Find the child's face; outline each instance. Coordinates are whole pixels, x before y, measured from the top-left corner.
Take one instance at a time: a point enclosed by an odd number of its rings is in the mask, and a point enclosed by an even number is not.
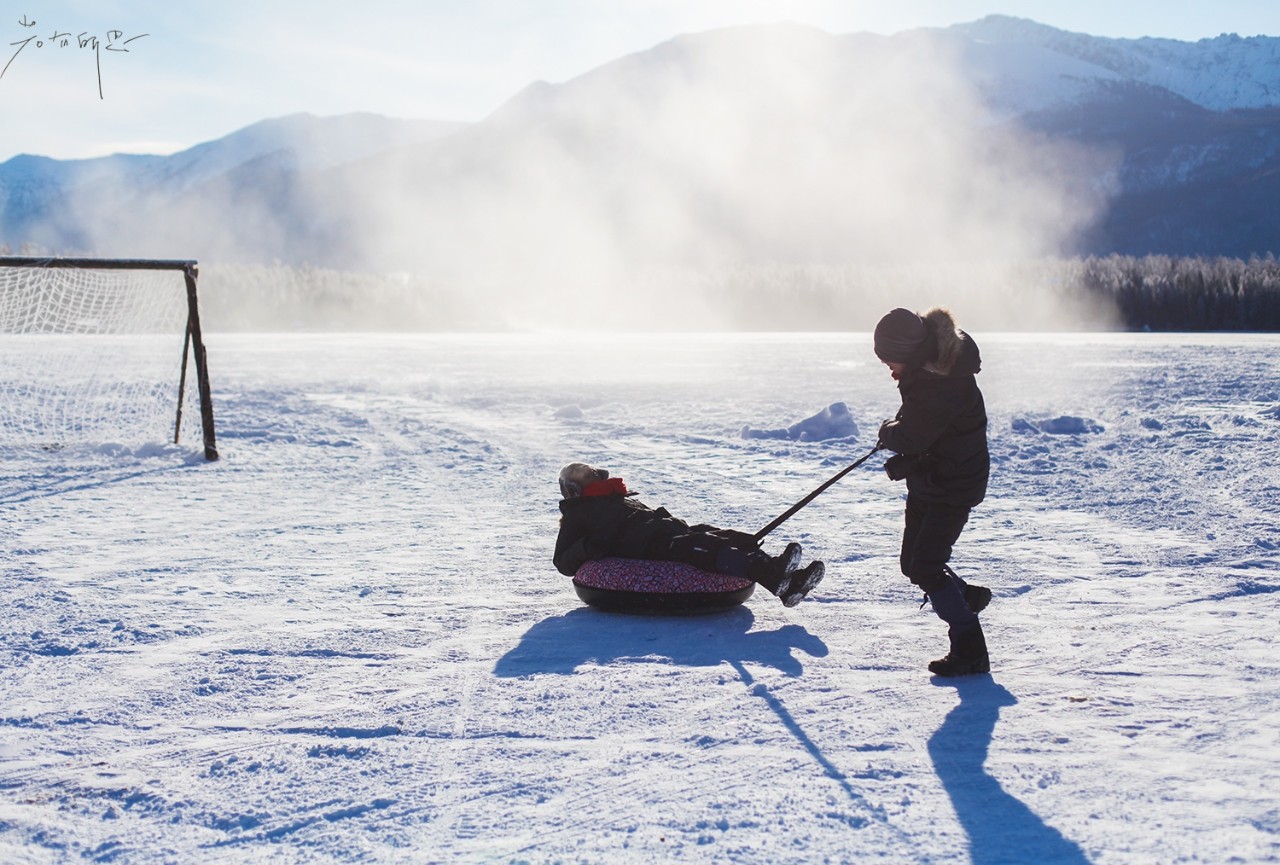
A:
[[[893,378],[896,380],[900,379],[901,375],[906,371],[907,367],[905,363],[899,363],[895,362],[883,361],[890,371]]]

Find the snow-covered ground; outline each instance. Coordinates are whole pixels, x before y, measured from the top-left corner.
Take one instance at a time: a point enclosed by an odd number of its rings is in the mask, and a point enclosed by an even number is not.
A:
[[[610,467],[647,501],[685,517],[753,531],[868,449],[898,395],[865,336],[210,336],[221,462],[169,447],[0,449],[0,591],[0,862],[351,861],[446,862],[1252,862],[1280,860],[1280,571],[1280,336],[981,335],[994,463],[993,487],[958,545],[955,568],[996,591],[984,618],[994,675],[961,681],[931,680],[923,665],[944,651],[943,627],[895,569],[902,492],[872,459],[776,531],[768,547],[796,538],[829,567],[813,597],[790,611],[762,592],[731,613],[679,620],[606,615],[583,607],[551,564],[559,466],[576,458]],[[843,401],[860,434],[834,441],[742,437],[742,429],[783,430]]]

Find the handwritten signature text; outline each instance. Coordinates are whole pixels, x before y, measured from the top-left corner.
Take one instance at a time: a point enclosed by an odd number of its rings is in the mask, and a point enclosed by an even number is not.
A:
[[[69,31],[54,30],[36,31],[37,21],[25,15],[16,23],[31,35],[8,44],[15,49],[0,72],[0,80],[21,53],[29,48],[38,50],[47,48],[64,49],[91,50],[94,55],[99,98],[104,99],[102,79],[102,52],[129,53],[129,44],[150,34],[145,33],[126,37],[126,32],[116,29],[107,30],[102,36],[86,31],[74,34]]]

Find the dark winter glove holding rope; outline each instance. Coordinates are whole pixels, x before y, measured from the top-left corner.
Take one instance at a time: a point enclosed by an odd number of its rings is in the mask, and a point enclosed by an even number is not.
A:
[[[893,427],[898,423],[899,418],[895,416],[894,418],[890,418],[883,420],[879,428],[877,444],[880,448],[893,450],[886,443],[886,432],[891,432]]]
[[[894,481],[903,480],[919,469],[921,458],[916,455],[897,454],[887,459],[884,464],[884,470],[889,479]]]
[[[884,470],[889,479],[895,481],[903,480],[918,470],[921,462],[921,456],[898,453],[884,461]],[[884,443],[887,433],[890,437],[900,421],[899,416],[891,419],[887,419],[881,423],[878,447],[893,450]]]

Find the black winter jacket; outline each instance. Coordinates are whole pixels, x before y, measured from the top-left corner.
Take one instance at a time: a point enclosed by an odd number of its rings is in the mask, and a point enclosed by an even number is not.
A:
[[[903,405],[895,418],[881,426],[880,441],[889,449],[905,456],[909,471],[906,475],[908,494],[918,500],[971,508],[983,500],[989,479],[990,461],[987,440],[987,418],[983,397],[974,378],[981,368],[980,352],[972,338],[956,327],[949,312],[936,307],[924,314],[931,338],[937,341],[936,358],[920,368],[903,372],[898,384]]]
[[[612,556],[643,559],[652,557],[655,551],[666,547],[672,537],[687,533],[692,529],[686,522],[670,515],[665,508],[652,509],[629,495],[613,494],[600,496],[588,496],[562,500],[559,505],[562,516],[553,559],[556,568],[562,575],[573,576],[585,561]]]

